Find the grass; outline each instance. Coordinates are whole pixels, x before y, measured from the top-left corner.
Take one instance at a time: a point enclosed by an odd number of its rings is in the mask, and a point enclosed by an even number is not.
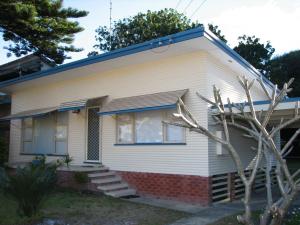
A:
[[[68,191],[57,191],[49,196],[49,198],[43,203],[41,213],[35,218],[28,219],[19,217],[16,211],[17,206],[15,202],[0,194],[0,225],[16,225],[35,224],[43,218],[61,219],[66,223],[73,225],[87,224],[100,225],[113,225],[117,224],[140,225],[163,225],[171,223],[181,218],[188,216],[188,214],[181,212],[130,202],[120,199],[116,199],[105,196],[97,196]]]

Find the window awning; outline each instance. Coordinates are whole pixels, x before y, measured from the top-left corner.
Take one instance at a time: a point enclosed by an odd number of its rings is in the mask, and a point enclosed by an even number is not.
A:
[[[167,92],[156,93],[152,94],[144,95],[129,97],[115,99],[104,105],[98,115],[106,115],[126,113],[133,112],[138,112],[152,110],[175,108],[178,100],[181,97],[189,90],[187,89],[183,90],[179,90]]]
[[[42,116],[57,110],[59,108],[57,107],[50,107],[48,108],[44,108],[31,110],[19,112],[18,113],[12,114],[8,116],[2,117],[0,120],[10,120],[26,118],[31,117],[35,117]]]
[[[100,105],[100,101],[101,101],[108,96],[100,96],[102,97],[91,98],[81,99],[73,101],[61,103],[58,110],[59,111],[61,112],[64,111],[76,110],[84,108],[88,106],[91,106]]]

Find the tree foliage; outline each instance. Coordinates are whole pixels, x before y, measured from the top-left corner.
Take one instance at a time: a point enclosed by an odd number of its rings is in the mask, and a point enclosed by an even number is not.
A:
[[[151,11],[149,10],[145,13],[138,13],[137,15],[114,22],[111,33],[109,27],[105,26],[100,26],[96,31],[96,36],[95,36],[97,44],[93,47],[97,50],[88,54],[93,55],[98,54],[99,50],[105,52],[126,47],[131,45],[141,43],[153,39],[176,33],[200,26],[201,24],[194,22],[187,18],[184,14],[180,13],[173,9],[165,9],[158,11]]]
[[[268,69],[267,66],[268,66],[268,62],[270,59],[275,50],[269,41],[265,44],[260,42],[260,39],[254,36],[249,36],[243,35],[238,38],[239,42],[237,46],[233,48],[235,49],[234,50],[250,63],[252,65],[261,72],[265,74]]]
[[[0,32],[2,33],[4,41],[9,41],[11,44],[5,48],[9,51],[8,56],[12,54],[18,57],[32,52],[37,54],[41,54],[53,60],[60,65],[66,58],[70,58],[65,54],[68,52],[77,52],[82,50],[72,45],[74,38],[74,34],[80,32],[84,29],[79,26],[78,22],[69,20],[71,18],[79,18],[87,15],[86,11],[79,10],[72,8],[63,8],[63,0],[0,0]]]
[[[219,30],[219,26],[211,24],[208,24],[208,27],[210,31],[214,33],[217,37],[225,43],[227,43],[227,41],[224,35],[222,34],[220,28]]]
[[[280,85],[281,87],[284,83],[284,82],[292,78],[293,77],[297,78],[293,84],[293,90],[289,94],[290,97],[296,97],[300,96],[300,50],[296,50],[298,51],[292,51],[283,55],[275,57],[271,59],[268,66],[270,70],[268,75],[271,81]]]

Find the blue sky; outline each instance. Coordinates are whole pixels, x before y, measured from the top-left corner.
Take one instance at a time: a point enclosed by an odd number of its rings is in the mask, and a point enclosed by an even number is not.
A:
[[[174,8],[179,3],[177,10],[184,13],[189,17],[193,14],[192,20],[197,20],[203,24],[212,23],[219,26],[229,42],[229,46],[234,47],[237,43],[237,37],[244,34],[251,35],[255,35],[265,41],[269,40],[276,50],[275,54],[281,54],[293,50],[300,49],[300,33],[299,29],[300,13],[300,0],[206,0],[199,10],[194,14],[199,5],[203,3],[203,0],[112,0],[113,7],[112,14],[112,19],[116,20],[131,16],[147,10],[158,10],[164,8]],[[85,48],[83,52],[70,54],[73,59],[65,61],[68,62],[85,58],[88,52],[92,51],[95,43],[95,29],[100,25],[109,25],[109,0],[65,0],[63,4],[67,7],[73,7],[89,11],[89,15],[78,20],[81,26],[85,27],[84,31],[76,35],[74,44],[75,46]],[[7,58],[3,46],[8,45],[2,40],[0,40],[0,64],[13,60],[14,57]]]

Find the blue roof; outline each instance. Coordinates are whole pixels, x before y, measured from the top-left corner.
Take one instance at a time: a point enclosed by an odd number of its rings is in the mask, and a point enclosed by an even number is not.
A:
[[[0,82],[0,88],[6,87],[12,85],[20,83],[38,78],[47,76],[55,74],[61,72],[81,67],[88,65],[105,61],[117,58],[124,56],[129,55],[172,44],[196,38],[205,36],[214,44],[236,60],[242,66],[259,77],[262,76],[264,81],[269,85],[272,86],[274,85],[257,70],[250,64],[211,32],[204,29],[204,27],[198,27],[196,28],[170,35],[127,47],[115,50],[105,53],[76,61],[58,66],[47,70],[41,71],[24,76],[5,81]]]

